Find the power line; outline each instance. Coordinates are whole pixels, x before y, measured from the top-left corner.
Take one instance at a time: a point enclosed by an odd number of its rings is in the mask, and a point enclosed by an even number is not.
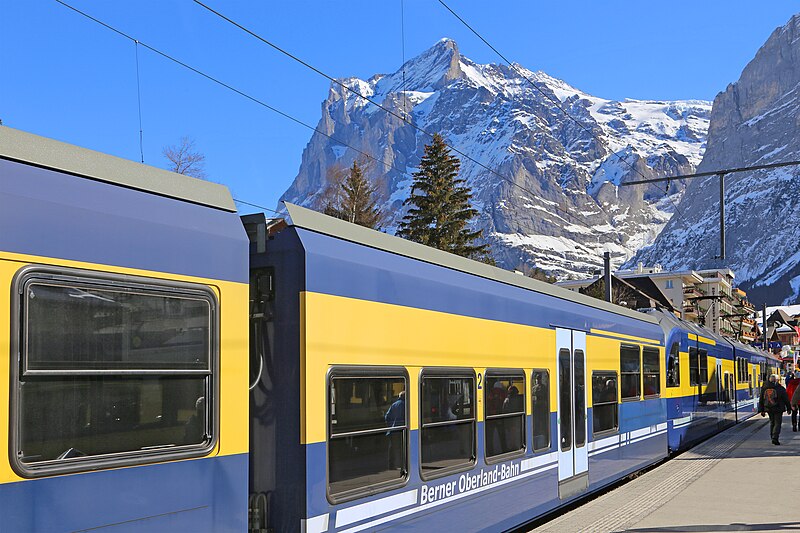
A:
[[[137,96],[139,127],[139,145],[140,149],[141,163],[144,163],[143,148],[143,138],[141,96],[139,66],[138,41],[134,41],[135,48],[136,68]]]
[[[620,183],[620,186],[649,183],[653,183],[661,181],[665,181],[715,176],[719,178],[719,203],[720,225],[720,255],[715,258],[724,260],[726,256],[725,225],[725,178],[726,174],[777,168],[800,165],[800,161],[789,161],[787,162],[782,162],[742,167],[697,173],[670,177],[641,180],[632,182]]]
[[[391,163],[378,159],[370,154],[360,150],[293,116],[270,105],[265,102],[226,83],[145,43],[102,21],[60,0],[54,0],[60,4],[131,41],[211,81],[281,116],[330,139],[336,143],[347,147],[365,157],[389,168],[393,168],[402,174],[406,174],[404,170]]]
[[[566,116],[598,142],[600,142],[599,138],[593,131],[580,121],[574,117],[563,107],[558,99],[552,97],[544,91],[513,63],[459,15],[442,0],[437,1],[475,35],[500,57],[516,72],[527,81],[531,84],[531,86],[563,112]],[[645,175],[621,156],[614,152],[612,154],[620,161],[626,165],[634,172],[646,179]],[[670,201],[679,215],[684,218],[682,213],[672,199],[667,196]],[[668,196],[668,187],[664,191]]]
[[[401,30],[401,38],[402,70],[403,104],[403,111],[405,116],[408,117],[407,108],[406,86],[405,53],[404,21],[404,0],[400,0],[401,14],[400,22]]]
[[[431,138],[435,135],[429,132],[371,98],[364,95],[295,55],[214,9],[199,0],[192,0],[197,4],[218,17],[291,59],[299,63],[352,94],[374,105],[381,110],[407,124],[416,130]],[[513,186],[517,187],[535,198],[536,194],[490,167],[451,145],[452,144],[444,143],[449,149]],[[558,210],[584,224],[588,224],[587,220],[578,218],[567,210],[557,206]]]
[[[627,182],[620,183],[621,186],[633,185],[666,181],[687,179],[700,177],[717,176],[721,174],[727,174],[752,171],[800,165],[800,161],[783,162],[726,169],[683,175]]]
[[[247,205],[253,207],[257,208],[274,213],[279,215],[283,215],[284,214],[276,210],[265,207],[261,205],[234,198],[234,202]]]

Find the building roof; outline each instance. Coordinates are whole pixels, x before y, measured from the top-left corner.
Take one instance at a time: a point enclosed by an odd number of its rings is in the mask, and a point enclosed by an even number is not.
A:
[[[227,187],[219,184],[182,175],[139,163],[79,147],[0,125],[0,158],[15,161],[143,191],[232,212],[238,211]]]

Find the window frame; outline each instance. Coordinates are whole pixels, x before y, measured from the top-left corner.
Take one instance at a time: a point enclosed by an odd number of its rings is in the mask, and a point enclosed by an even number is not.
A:
[[[326,389],[325,396],[326,401],[325,410],[326,439],[325,462],[325,482],[326,496],[330,504],[338,504],[374,495],[406,486],[410,479],[410,391],[409,387],[410,381],[407,368],[399,366],[369,366],[335,365],[328,368],[325,380]],[[405,381],[406,403],[406,425],[403,431],[405,438],[405,452],[404,456],[405,466],[403,477],[398,481],[388,481],[380,482],[347,491],[336,493],[331,492],[330,483],[330,442],[332,437],[331,433],[330,412],[331,399],[330,395],[332,378],[393,378],[402,377]],[[388,428],[378,428],[371,430],[352,432],[347,432],[364,434],[368,431],[371,433],[386,432]]]
[[[547,377],[547,432],[546,447],[535,448],[535,439],[536,435],[535,431],[534,412],[535,405],[532,390],[530,391],[531,419],[531,431],[532,441],[530,445],[533,453],[539,453],[551,450],[552,448],[551,406],[551,381],[549,369],[545,368],[533,368],[531,371],[530,388],[532,388],[534,383],[534,374],[539,372],[544,373]]]
[[[593,416],[592,433],[593,439],[596,435],[601,437],[618,433],[620,425],[619,414],[620,396],[621,392],[619,388],[619,375],[616,371],[610,370],[596,370],[592,372],[592,385],[594,382],[594,376],[603,376],[612,377],[615,379],[617,392],[615,400],[613,403],[616,407],[616,418],[615,416],[616,425],[612,428],[594,432],[594,410],[596,405],[612,405],[612,402],[604,402],[597,404],[595,401],[594,389],[592,387],[592,408]]]
[[[526,377],[526,373],[523,369],[505,368],[490,368],[485,370],[483,379],[484,385],[483,389],[484,397],[482,398],[483,408],[483,413],[484,437],[483,441],[484,461],[488,464],[494,464],[527,454],[527,409],[528,383]],[[489,456],[487,452],[487,423],[490,419],[494,420],[504,418],[519,417],[521,413],[503,413],[495,415],[486,415],[486,396],[490,389],[486,384],[489,378],[501,378],[503,377],[522,378],[524,390],[523,395],[522,425],[521,423],[522,435],[522,447],[518,450],[503,453],[495,455]]]
[[[477,454],[478,435],[477,428],[478,418],[477,414],[478,406],[478,397],[477,376],[474,368],[460,367],[425,367],[420,370],[418,382],[419,399],[418,404],[419,409],[418,454],[419,459],[418,463],[420,478],[424,481],[428,481],[454,474],[474,469],[477,464]],[[473,450],[471,462],[442,469],[433,474],[428,474],[423,471],[422,444],[422,433],[425,425],[423,421],[423,406],[422,393],[423,381],[425,377],[432,378],[469,378],[473,380],[472,386],[474,415],[471,421],[472,427]],[[468,424],[469,419],[434,423],[429,423],[428,426],[438,427],[448,425]]]
[[[101,470],[207,456],[216,448],[220,434],[219,347],[220,331],[219,300],[214,290],[201,284],[73,268],[31,264],[19,269],[12,278],[11,313],[11,352],[18,359],[10,363],[9,456],[11,469],[22,478],[29,478]],[[123,292],[133,290],[150,294],[189,297],[206,300],[209,306],[209,370],[132,370],[128,371],[78,370],[26,370],[27,354],[25,336],[27,329],[27,307],[23,309],[25,288],[34,281],[55,282],[67,286],[74,285],[113,289]],[[22,419],[20,385],[26,376],[35,379],[48,376],[99,377],[120,375],[120,379],[150,377],[206,376],[204,386],[206,393],[206,428],[212,434],[206,442],[188,445],[160,447],[142,450],[133,450],[104,454],[43,461],[36,463],[23,463],[19,457]]]
[[[708,350],[705,348],[698,348],[698,379],[701,385],[708,385],[709,381],[708,358],[709,360]],[[701,372],[705,369],[705,373]]]
[[[681,385],[681,378],[680,371],[681,367],[680,360],[680,345],[679,341],[674,341],[670,347],[670,351],[667,355],[667,366],[666,370],[667,374],[666,385],[667,388],[679,388]],[[672,373],[673,379],[670,383],[670,372],[669,363],[670,357],[674,357],[675,364],[673,366],[673,371]],[[675,353],[673,354],[673,349]]]
[[[689,362],[689,378],[690,386],[700,386],[700,377],[699,370],[700,366],[699,361],[699,351],[697,346],[688,346]],[[692,364],[693,357],[695,360],[695,364]]]
[[[642,401],[643,387],[642,346],[631,344],[620,343],[620,370],[618,386],[621,403],[638,401]],[[638,372],[625,372],[622,368],[622,352],[623,348],[633,348],[637,350],[638,354]],[[637,396],[630,396],[628,397],[622,396],[622,377],[626,375],[634,375],[634,374],[638,375],[638,392]]]
[[[660,398],[661,394],[660,370],[661,354],[657,347],[649,346],[643,346],[640,351],[641,353],[641,363],[642,385],[641,393],[642,393],[644,399]],[[658,390],[657,394],[645,395],[644,381],[648,375],[651,376],[655,375],[657,379],[656,383]],[[657,372],[646,372],[645,365],[645,351],[648,350],[652,353],[655,352],[655,360],[657,364]]]

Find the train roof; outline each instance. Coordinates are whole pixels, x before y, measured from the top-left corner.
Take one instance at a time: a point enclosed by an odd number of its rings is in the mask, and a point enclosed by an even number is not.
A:
[[[301,228],[370,247],[506,284],[511,285],[610,312],[619,315],[654,324],[659,323],[654,317],[540,281],[536,280],[502,269],[367,228],[338,219],[289,203],[285,203],[292,225]]]
[[[0,125],[0,158],[63,172],[95,180],[152,193],[222,210],[233,212],[237,210],[230,193],[225,186],[207,181],[193,178],[117,157],[90,150]]]
[[[686,321],[677,317],[673,314],[662,310],[649,310],[648,314],[657,318],[659,323],[666,334],[673,328],[679,328],[692,333],[701,337],[712,339],[717,343],[726,343],[735,347],[740,350],[747,351],[767,358],[776,359],[773,355],[760,349],[747,345],[735,340],[724,337],[706,328],[695,323]]]

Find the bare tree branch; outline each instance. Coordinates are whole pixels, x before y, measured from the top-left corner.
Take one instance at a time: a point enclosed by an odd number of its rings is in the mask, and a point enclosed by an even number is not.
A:
[[[205,155],[196,150],[194,140],[189,137],[181,137],[179,144],[165,147],[162,152],[164,156],[169,162],[167,170],[180,174],[200,179],[206,179],[205,166]]]

